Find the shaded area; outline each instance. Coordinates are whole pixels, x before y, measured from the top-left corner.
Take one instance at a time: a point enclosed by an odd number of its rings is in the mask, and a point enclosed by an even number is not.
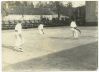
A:
[[[13,49],[15,47],[13,46],[2,44],[3,49],[4,48]]]
[[[77,39],[72,36],[68,37],[49,37],[50,39],[54,39],[67,40],[72,40],[85,39],[86,37],[86,39],[90,38],[88,39],[92,38],[96,38],[98,37],[88,36],[79,36]]]
[[[43,70],[96,70],[98,65],[98,42],[93,42],[95,43],[92,43],[76,47],[71,49],[65,50],[58,52],[54,53],[44,56],[38,58],[32,59],[22,62],[17,63],[10,66],[15,70],[40,70],[38,69]]]
[[[18,52],[21,52],[19,50],[14,48],[14,46],[4,45],[3,43],[2,48],[12,49],[11,50]]]
[[[67,37],[48,37],[51,39],[62,39],[62,40],[66,39],[73,40],[73,38]]]

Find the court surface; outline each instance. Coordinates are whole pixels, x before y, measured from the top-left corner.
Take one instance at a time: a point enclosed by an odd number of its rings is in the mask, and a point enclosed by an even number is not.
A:
[[[62,26],[64,27],[45,27],[44,30],[45,34],[44,35],[40,35],[37,28],[27,29],[23,29],[23,33],[22,33],[24,40],[23,48],[23,52],[19,52],[13,49],[14,48],[15,38],[15,34],[14,30],[3,30],[2,33],[2,49],[3,57],[2,55],[3,63],[3,71],[6,72],[32,72],[37,71],[37,72],[42,70],[55,71],[61,71],[65,70],[69,71],[74,70],[80,71],[79,70],[83,71],[86,70],[95,70],[97,69],[98,49],[98,34],[97,36],[98,31],[98,27],[80,27],[82,33],[78,39],[74,39],[72,36],[72,33],[69,27],[68,27]]]

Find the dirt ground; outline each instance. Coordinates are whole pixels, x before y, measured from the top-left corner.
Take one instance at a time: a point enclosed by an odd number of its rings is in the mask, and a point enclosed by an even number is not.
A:
[[[22,34],[24,39],[24,43],[22,49],[23,47],[23,52],[19,52],[13,49],[14,48],[15,40],[15,34],[14,30],[3,30],[2,33],[2,49],[3,57],[2,55],[3,63],[3,71],[6,72],[27,72],[42,71],[73,71],[71,70],[78,71],[95,70],[97,69],[98,59],[98,27],[80,27],[80,28],[82,32],[78,39],[74,39],[72,36],[72,33],[69,27],[62,26],[64,27],[45,27],[44,30],[45,34],[44,35],[40,35],[37,28],[28,29],[24,29]]]

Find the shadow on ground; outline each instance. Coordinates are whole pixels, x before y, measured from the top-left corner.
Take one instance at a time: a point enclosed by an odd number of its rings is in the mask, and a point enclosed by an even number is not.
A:
[[[74,40],[76,38],[70,37],[48,37],[51,39],[57,39],[66,40],[64,39],[69,40]],[[95,38],[97,37],[89,36],[80,36],[80,39],[86,39],[84,38],[89,39],[87,38],[91,39],[89,38]],[[79,38],[78,37],[78,39],[79,39]]]
[[[5,48],[13,50],[13,51],[20,52],[19,50],[15,49],[15,47],[14,46],[10,46],[8,45],[2,44],[2,48]]]
[[[11,68],[15,70],[40,70],[38,69],[43,70],[50,70],[48,71],[55,70],[59,70],[63,71],[67,70],[70,71],[74,70],[78,71],[91,70],[96,70],[98,65],[98,42],[93,42],[95,43],[92,43],[80,46],[66,50],[65,50],[58,52],[54,53],[44,56],[37,58],[33,59],[35,58],[22,62],[21,62],[11,65]]]
[[[72,41],[72,38],[68,37],[69,38],[65,37],[48,37],[51,39],[62,39],[60,40],[69,39],[70,40],[71,39]]]
[[[14,47],[15,46],[11,46],[3,44],[2,45],[3,48],[13,49]]]

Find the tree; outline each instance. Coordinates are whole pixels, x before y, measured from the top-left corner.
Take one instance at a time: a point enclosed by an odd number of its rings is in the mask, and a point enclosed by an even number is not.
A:
[[[43,8],[44,7],[43,2],[39,1],[36,6],[38,8]]]
[[[16,6],[20,6],[22,4],[18,1],[16,1],[15,4]]]
[[[25,0],[24,2],[24,6],[27,6],[27,2]]]
[[[56,7],[56,9],[58,16],[58,21],[60,18],[60,10],[61,12],[60,8],[60,4],[57,0],[55,3]]]
[[[68,2],[67,5],[67,7],[72,7],[72,2]]]
[[[56,5],[54,7],[54,9],[58,15],[58,20],[60,20],[60,16],[64,7],[65,6],[61,3],[63,2],[56,1],[52,4]]]
[[[5,1],[1,3],[1,9],[2,17],[9,15],[8,14],[6,4],[9,4],[7,3],[9,2]]]

